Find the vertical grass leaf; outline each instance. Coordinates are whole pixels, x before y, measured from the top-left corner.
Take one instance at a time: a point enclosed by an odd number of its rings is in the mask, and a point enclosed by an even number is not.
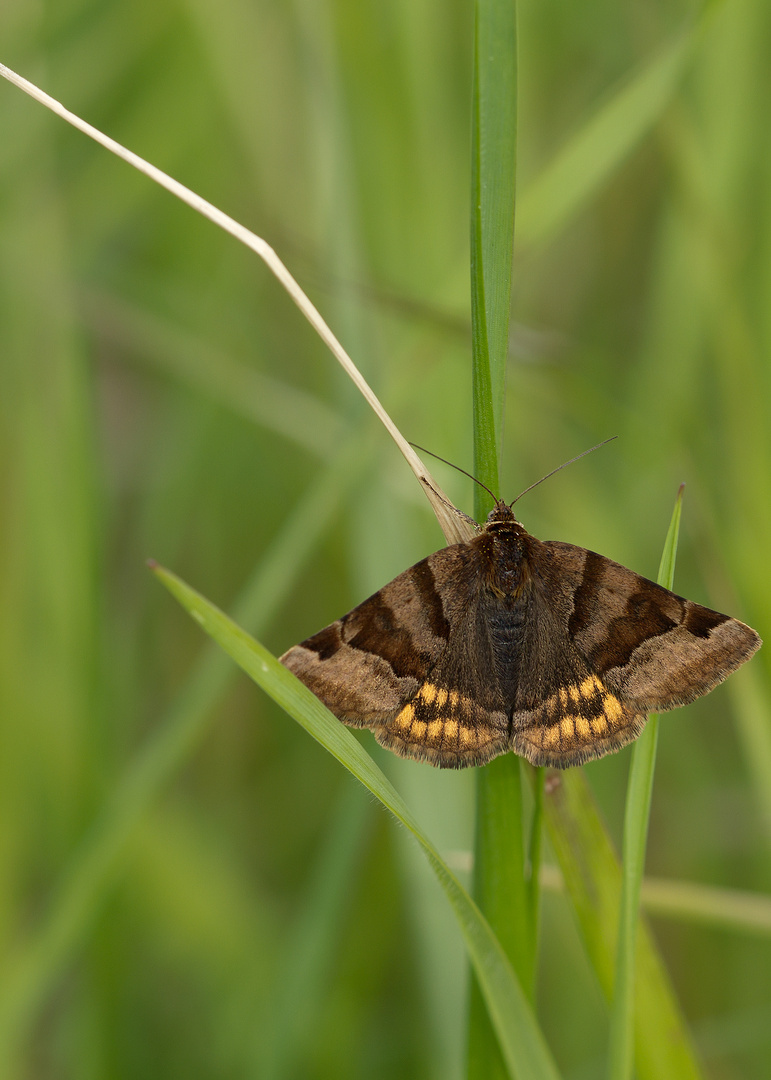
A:
[[[498,456],[500,448],[509,326],[516,166],[516,63],[517,57],[516,6],[513,0],[478,0],[475,11],[475,54],[472,117],[471,264],[472,343],[474,422],[474,474],[494,491],[498,491]],[[484,510],[486,494],[477,493],[477,516]]]
[[[493,491],[499,491],[499,466],[509,325],[516,169],[517,71],[516,4],[510,0],[477,0],[475,11],[475,41],[472,122],[471,273],[474,470],[477,477]],[[522,980],[527,968],[527,944],[531,940],[523,845],[522,796],[520,764],[510,755],[503,755],[478,772],[474,874],[474,894]],[[487,1080],[507,1073],[477,990],[472,984],[469,1017],[468,1076]],[[479,487],[474,496],[479,521],[489,507],[488,495]]]
[[[641,887],[643,875],[658,733],[658,715],[650,715],[647,723],[632,751],[624,821],[621,892],[615,974],[615,986],[612,1006],[607,1068],[607,1080],[631,1080],[633,1066],[635,958]],[[668,588],[672,587],[683,494],[683,486],[680,487],[666,539],[658,576],[659,583]]]

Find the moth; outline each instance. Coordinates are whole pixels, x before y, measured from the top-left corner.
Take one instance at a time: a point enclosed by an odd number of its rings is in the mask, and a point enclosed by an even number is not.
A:
[[[280,659],[345,725],[370,728],[378,741],[398,754],[450,769],[481,765],[510,750],[537,765],[567,768],[618,750],[640,735],[649,713],[674,709],[710,691],[754,654],[762,643],[757,633],[740,621],[689,601],[603,556],[568,543],[536,540],[517,520],[510,506],[499,499],[473,539],[446,547],[414,565],[340,619],[288,651]]]

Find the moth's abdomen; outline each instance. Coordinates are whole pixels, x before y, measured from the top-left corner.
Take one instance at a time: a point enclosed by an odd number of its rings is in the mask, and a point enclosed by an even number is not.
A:
[[[502,606],[490,616],[488,624],[490,637],[495,655],[508,658],[521,649],[524,634],[526,614],[524,605],[519,604],[507,610]]]
[[[510,606],[496,605],[495,610],[487,612],[487,628],[497,680],[504,701],[513,701],[516,687],[519,680],[520,662],[525,634],[526,608],[522,603]]]

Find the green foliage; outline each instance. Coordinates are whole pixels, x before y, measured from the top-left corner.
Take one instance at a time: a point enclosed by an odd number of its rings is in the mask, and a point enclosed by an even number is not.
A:
[[[336,1077],[459,1079],[464,1069],[466,959],[461,936],[425,861],[415,860],[388,817],[349,795],[352,782],[335,761],[219,657],[204,657],[200,636],[144,567],[149,554],[180,573],[278,652],[329,621],[443,541],[412,478],[338,368],[263,266],[231,240],[5,84],[0,85],[0,444],[2,451],[0,557],[0,809],[2,1078]],[[652,575],[676,487],[689,482],[675,589],[765,629],[771,615],[769,365],[766,121],[771,12],[760,0],[714,5],[704,26],[671,3],[638,9],[594,3],[519,6],[519,202],[500,487],[508,497],[582,449],[618,432],[620,440],[551,479],[518,504],[534,534],[583,544]],[[4,62],[267,238],[303,283],[408,437],[467,467],[472,462],[468,219],[473,32],[468,4],[98,4],[66,0],[44,9],[9,0],[0,9]],[[771,1047],[766,1015],[771,989],[768,848],[771,838],[771,713],[764,652],[706,700],[661,720],[646,867],[661,883],[643,882],[662,957],[645,925],[637,931],[637,1007],[672,1075],[694,1075],[691,1050],[665,1040],[686,1016],[705,1076],[765,1077]],[[620,842],[629,752],[569,774],[543,794],[547,870],[558,853],[566,890],[544,897],[535,1011],[563,1074],[600,1076],[607,1046],[621,877],[608,841]],[[398,760],[363,742],[464,887],[473,828],[473,778]],[[459,506],[472,508],[468,482],[436,469]],[[662,956],[680,1000],[670,997]]]

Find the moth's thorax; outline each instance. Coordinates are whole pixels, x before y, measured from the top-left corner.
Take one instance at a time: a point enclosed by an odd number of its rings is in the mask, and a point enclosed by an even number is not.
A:
[[[500,597],[516,597],[527,580],[527,548],[530,537],[526,530],[515,518],[511,508],[499,501],[490,513],[486,523],[479,535],[472,541],[483,556],[485,568],[485,583],[490,590]]]

